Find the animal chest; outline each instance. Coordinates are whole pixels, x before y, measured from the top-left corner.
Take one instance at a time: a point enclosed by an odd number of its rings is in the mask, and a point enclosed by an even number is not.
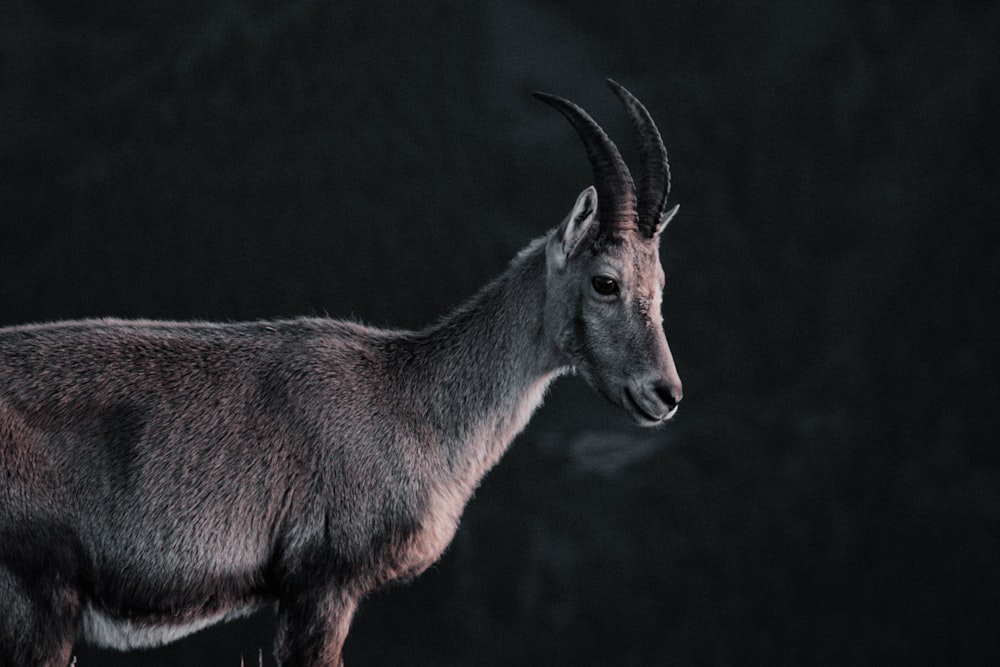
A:
[[[428,496],[427,501],[418,513],[411,529],[403,532],[388,566],[384,582],[415,577],[421,573],[438,560],[452,540],[457,530],[460,516],[465,504],[465,498],[451,490],[436,488]]]

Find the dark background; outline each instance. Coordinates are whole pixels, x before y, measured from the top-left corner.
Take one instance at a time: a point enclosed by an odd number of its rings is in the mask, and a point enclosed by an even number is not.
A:
[[[330,313],[380,325],[421,326],[470,295],[521,247],[559,221],[592,177],[582,149],[568,123],[528,95],[536,88],[567,96],[588,108],[631,157],[633,146],[627,120],[602,79],[610,75],[632,89],[655,115],[670,153],[678,215],[665,235],[666,326],[687,396],[674,424],[653,432],[636,429],[577,380],[560,380],[532,424],[483,483],[448,554],[414,584],[374,595],[362,607],[346,646],[349,665],[972,663],[1000,657],[1000,470],[997,341],[1000,3],[623,1],[612,8],[568,2],[423,2],[381,10],[369,2],[9,1],[0,13],[0,324],[106,315],[159,318],[242,319]],[[269,651],[272,620],[266,615],[203,633],[165,650],[124,657],[77,646],[80,665],[235,665]]]

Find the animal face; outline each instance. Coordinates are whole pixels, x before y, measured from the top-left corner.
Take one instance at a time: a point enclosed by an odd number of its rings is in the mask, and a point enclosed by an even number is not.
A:
[[[682,396],[681,384],[663,332],[660,308],[664,279],[658,256],[659,236],[678,209],[664,211],[671,184],[666,148],[648,111],[630,92],[612,80],[607,82],[627,110],[639,142],[640,177],[638,187],[615,145],[600,127],[580,106],[557,96],[537,92],[535,96],[561,113],[577,129],[593,169],[595,186],[582,192],[568,217],[551,236],[547,248],[547,295],[551,304],[547,325],[560,351],[597,391],[626,410],[640,425],[657,425],[672,417]]]
[[[659,259],[659,236],[668,216],[649,239],[637,231],[610,231],[600,228],[596,221],[596,193],[589,187],[580,196],[574,209],[550,239],[547,251],[547,289],[546,324],[559,350],[592,387],[610,401],[626,410],[636,423],[647,426],[657,425],[672,417],[682,396],[681,384],[664,334],[661,307],[664,275]]]

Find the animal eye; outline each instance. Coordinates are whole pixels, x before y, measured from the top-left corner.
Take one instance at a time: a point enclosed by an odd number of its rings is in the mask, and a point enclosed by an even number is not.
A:
[[[596,292],[602,295],[616,295],[619,291],[618,283],[612,278],[605,276],[595,276],[592,280],[592,286]]]

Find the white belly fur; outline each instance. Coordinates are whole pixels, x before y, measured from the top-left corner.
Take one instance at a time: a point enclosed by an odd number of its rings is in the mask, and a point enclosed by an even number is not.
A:
[[[260,607],[252,606],[221,611],[216,614],[181,624],[150,624],[139,621],[116,618],[88,605],[84,610],[81,621],[81,635],[86,642],[96,647],[109,648],[124,651],[135,649],[156,647],[172,642],[217,623],[235,619],[248,615]]]

